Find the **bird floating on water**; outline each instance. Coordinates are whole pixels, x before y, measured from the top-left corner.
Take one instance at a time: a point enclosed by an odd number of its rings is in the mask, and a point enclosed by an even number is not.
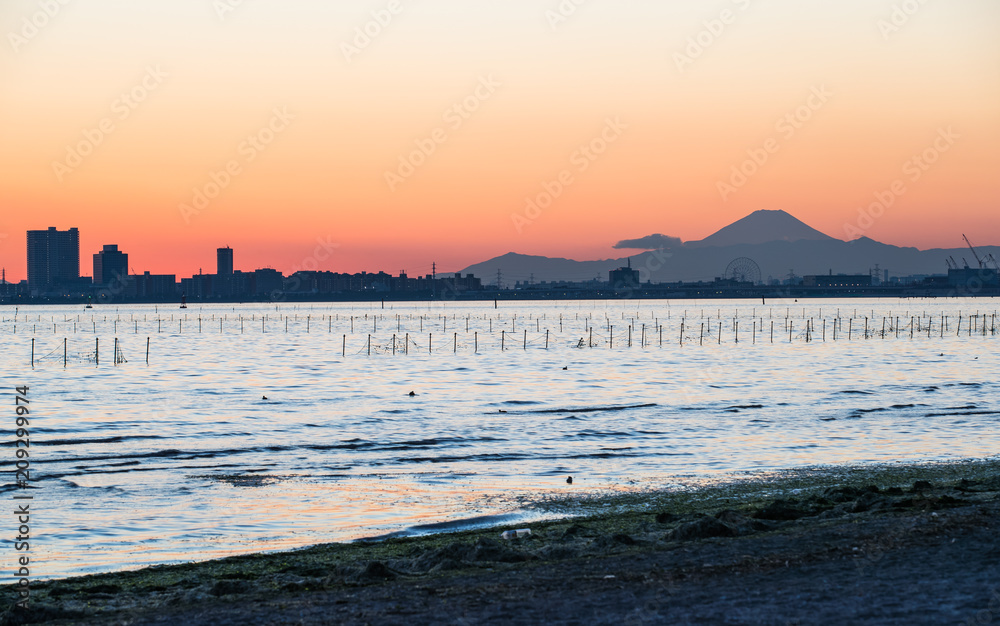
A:
[[[497,412],[505,414],[508,412],[505,410],[501,409]]]
[[[268,400],[267,396],[265,395],[263,395],[262,398],[262,400]]]
[[[408,395],[412,397],[416,395],[416,393],[415,392],[411,390]]]
[[[567,484],[571,484],[573,483],[573,479],[572,476],[568,476],[570,477],[567,477],[566,482]]]

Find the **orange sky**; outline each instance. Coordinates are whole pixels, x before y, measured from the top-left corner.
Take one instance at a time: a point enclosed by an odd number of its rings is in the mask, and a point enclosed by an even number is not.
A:
[[[490,2],[394,1],[355,3],[285,0],[143,2],[54,0],[48,16],[35,0],[6,0],[0,11],[0,263],[14,281],[25,276],[25,230],[52,227],[81,229],[81,272],[90,274],[92,254],[106,243],[119,243],[134,270],[183,275],[214,270],[215,247],[232,246],[237,269],[318,267],[338,271],[382,270],[414,274],[457,269],[509,251],[586,259],[624,256],[610,247],[617,241],[658,232],[688,240],[701,238],[757,209],[783,209],[830,235],[847,239],[862,234],[897,246],[959,247],[963,231],[977,244],[999,244],[1000,156],[1000,5],[993,0],[800,2],[795,0],[688,2],[586,0],[570,15],[559,14],[559,0]],[[893,201],[872,221],[858,214],[880,193]],[[199,205],[196,191],[215,196]],[[314,254],[322,240],[333,252]],[[546,205],[529,209],[527,197]]]

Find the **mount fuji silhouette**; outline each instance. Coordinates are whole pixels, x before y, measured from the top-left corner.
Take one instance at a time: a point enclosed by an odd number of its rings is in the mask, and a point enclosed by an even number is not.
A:
[[[719,230],[702,240],[683,243],[685,247],[724,246],[748,244],[760,244],[778,241],[790,242],[803,240],[824,241],[836,241],[835,239],[811,227],[783,210],[759,210]]]
[[[895,276],[942,274],[947,272],[946,259],[951,255],[962,265],[964,258],[971,258],[970,251],[962,245],[960,228],[955,231],[956,248],[923,250],[886,244],[864,237],[847,242],[827,235],[782,210],[758,210],[722,228],[704,239],[677,244],[678,240],[662,235],[656,235],[620,242],[617,247],[645,250],[630,257],[587,261],[526,255],[511,252],[464,268],[461,273],[471,272],[483,279],[484,284],[494,284],[499,269],[505,286],[513,286],[516,281],[527,282],[532,275],[535,281],[607,281],[609,270],[624,266],[630,260],[633,268],[640,270],[643,282],[711,281],[723,276],[730,261],[740,257],[748,257],[758,262],[763,280],[785,278],[790,272],[799,275],[836,273],[867,274],[877,266]],[[990,253],[1000,258],[1000,246],[982,246],[977,249],[982,257]]]

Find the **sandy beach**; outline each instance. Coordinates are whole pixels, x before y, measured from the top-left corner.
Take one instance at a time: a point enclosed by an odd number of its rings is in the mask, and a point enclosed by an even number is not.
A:
[[[580,516],[530,525],[531,535],[511,540],[500,538],[506,527],[420,537],[314,546],[308,549],[65,579],[32,585],[28,610],[8,608],[2,623],[99,624],[469,624],[478,623],[635,624],[672,623],[794,624],[817,623],[908,624],[918,623],[985,624],[1000,622],[1000,462],[989,460],[913,466],[891,466],[803,471],[749,479],[692,491],[639,493],[579,501]],[[8,584],[3,591],[7,606],[14,604],[14,588]],[[564,508],[573,502],[551,503]]]

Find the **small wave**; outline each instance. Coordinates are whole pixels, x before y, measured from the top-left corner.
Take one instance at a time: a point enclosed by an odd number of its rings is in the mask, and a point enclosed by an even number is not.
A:
[[[623,437],[632,437],[631,433],[619,431],[603,431],[585,430],[575,434],[566,435],[566,438],[590,438]]]
[[[100,438],[53,439],[47,440],[39,438],[33,439],[36,445],[50,446],[65,445],[79,445],[109,443],[119,443],[131,440],[154,439],[164,439],[165,437],[157,435],[127,435]]]
[[[241,449],[225,449],[194,451],[185,451],[174,449],[166,449],[143,453],[87,456],[54,459],[55,461],[68,463],[81,462],[90,462],[108,460],[133,459],[168,458],[183,460],[189,460],[203,458],[212,458],[259,452],[261,448],[245,448]],[[286,450],[286,447],[273,447],[267,449]]]
[[[532,458],[529,455],[513,453],[515,454],[484,454],[460,456],[418,457],[401,457],[395,460],[400,463],[442,463],[465,462],[490,461],[514,461]]]
[[[850,389],[852,390],[843,390],[836,393],[847,394],[867,395],[871,395],[875,392],[869,391],[860,390],[856,390]]]
[[[597,459],[610,458],[635,457],[640,456],[647,456],[643,453],[637,452],[629,452],[618,454],[610,452],[595,452],[582,454],[559,456],[553,458],[564,459],[584,459],[595,458]]]
[[[121,487],[113,485],[82,485],[66,478],[60,478],[60,481],[70,488],[75,489],[81,488],[111,491],[122,491]],[[99,473],[112,473],[110,472],[96,472]]]
[[[432,448],[439,446],[459,446],[477,443],[491,443],[508,441],[507,439],[492,437],[473,437],[469,438],[453,437],[444,437],[394,442],[381,442],[356,439],[345,440],[338,444],[309,444],[300,446],[305,449],[318,451],[343,449],[350,450],[380,450],[387,451],[412,449],[412,450]]]
[[[500,404],[509,405],[532,405],[543,404],[538,401],[524,400],[508,400],[503,402]]]
[[[933,417],[956,416],[979,415],[1000,415],[1000,411],[978,410],[980,411],[967,411],[947,413],[929,413],[924,416],[926,417]]]
[[[528,411],[528,413],[544,414],[551,413],[580,413],[603,412],[619,411],[642,408],[656,407],[657,403],[646,403],[642,404],[617,406],[589,407],[572,409],[543,409],[532,411]]]
[[[759,404],[748,404],[746,405],[734,405],[727,407],[727,410],[732,409],[740,410],[741,409],[756,409],[763,408],[763,405]]]

